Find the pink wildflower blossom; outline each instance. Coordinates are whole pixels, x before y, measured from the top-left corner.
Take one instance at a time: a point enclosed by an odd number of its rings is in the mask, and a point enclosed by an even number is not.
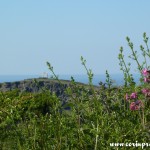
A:
[[[135,93],[131,93],[130,98],[133,99],[137,98],[137,93],[133,92]]]
[[[143,104],[141,100],[137,100],[136,102],[132,102],[130,105],[130,110],[139,110],[142,106],[143,108]]]
[[[128,94],[126,92],[125,99],[128,100],[130,99],[128,98],[130,98]]]
[[[150,97],[150,89],[142,89],[142,93],[145,94],[146,97]]]
[[[144,88],[143,90],[142,88],[142,93],[145,94],[149,93],[150,91],[149,89]]]
[[[143,69],[142,72],[143,75],[146,76],[149,74],[149,73],[147,69]]]
[[[144,82],[148,82],[149,83],[150,82],[150,78],[144,78]]]

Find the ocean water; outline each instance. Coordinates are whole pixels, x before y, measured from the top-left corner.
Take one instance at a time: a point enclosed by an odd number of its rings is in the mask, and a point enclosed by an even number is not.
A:
[[[0,83],[6,82],[10,82],[19,81],[27,79],[37,78],[41,77],[38,75],[0,75]],[[74,78],[76,82],[80,82],[83,83],[88,84],[88,76],[86,75],[62,75],[58,75],[59,79],[70,80],[71,78],[71,76],[73,76],[73,78]],[[114,75],[110,75],[111,80],[112,78],[113,84],[113,85],[120,86],[118,85],[122,85],[124,84],[123,75],[121,74],[112,74]],[[94,75],[93,80],[93,84],[98,86],[100,81],[104,83],[106,82],[106,75],[104,74],[100,74],[102,75]],[[139,81],[140,75],[133,75],[135,81],[138,85]]]
[[[113,84],[114,85],[119,86],[124,84],[123,74],[112,74],[114,75],[110,75],[111,80],[112,78]],[[105,83],[106,81],[106,75],[104,74],[100,74],[102,75],[94,75],[93,80],[93,84],[95,85],[99,85],[100,81],[101,82]],[[71,75],[74,77],[75,81],[85,83],[87,84],[89,82],[88,77],[87,75]],[[133,74],[134,80],[138,85],[140,82],[139,83],[140,75],[136,75],[138,74],[134,75]],[[67,75],[62,75],[58,77],[61,79],[66,79],[66,80],[70,79],[71,76]]]

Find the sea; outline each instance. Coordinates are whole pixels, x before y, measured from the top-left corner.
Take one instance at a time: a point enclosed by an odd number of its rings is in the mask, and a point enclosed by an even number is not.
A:
[[[8,82],[12,82],[24,80],[29,79],[42,77],[43,76],[35,75],[0,75],[0,83]],[[60,79],[67,80],[71,80],[71,76],[73,77],[76,82],[80,82],[83,83],[88,84],[89,80],[88,81],[88,76],[86,75],[58,75],[59,80]],[[113,74],[111,75],[110,76],[111,80],[112,79],[114,87],[115,86],[120,86],[124,84],[123,74]],[[93,82],[93,85],[97,85],[98,86],[100,82],[101,82],[105,83],[106,81],[106,76],[105,74],[101,74],[99,75],[94,75],[92,82]],[[134,74],[133,77],[134,77],[134,81],[138,84],[140,83],[139,78],[140,80],[140,75],[136,74]],[[51,78],[51,76],[48,76],[48,78]]]

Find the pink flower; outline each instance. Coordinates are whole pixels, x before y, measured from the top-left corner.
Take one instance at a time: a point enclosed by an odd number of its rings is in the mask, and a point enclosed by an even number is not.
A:
[[[144,80],[144,82],[148,82],[148,78],[145,77]]]
[[[128,100],[129,100],[130,97],[129,97],[127,93],[126,92],[125,99]]]
[[[145,94],[149,93],[150,91],[149,89],[144,88],[143,90],[142,88],[142,93]]]
[[[150,89],[142,89],[142,93],[145,94],[146,97],[150,97]]]
[[[131,93],[130,98],[133,99],[137,98],[137,93],[133,92],[135,93]]]
[[[146,76],[149,74],[147,69],[143,69],[142,72],[143,75]]]
[[[137,100],[136,102],[132,102],[130,105],[130,110],[139,110],[142,106],[143,108],[143,104],[141,100]]]
[[[150,80],[150,77],[147,78],[146,76],[144,79],[144,82],[148,82],[149,84]]]

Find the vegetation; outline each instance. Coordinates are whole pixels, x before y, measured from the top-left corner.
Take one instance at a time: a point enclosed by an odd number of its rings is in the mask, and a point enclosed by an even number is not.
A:
[[[69,86],[65,92],[69,97],[68,101],[63,105],[62,102],[55,94],[45,90],[41,93],[20,93],[19,90],[15,90],[8,92],[0,92],[0,149],[3,150],[75,150],[91,150],[116,149],[116,147],[110,147],[110,143],[146,143],[150,142],[150,114],[149,110],[150,102],[150,72],[147,60],[150,56],[150,51],[148,45],[148,38],[144,32],[143,36],[146,47],[140,46],[141,53],[144,59],[143,63],[140,63],[137,56],[137,52],[134,49],[133,44],[127,36],[127,40],[128,44],[131,49],[131,54],[130,58],[136,61],[137,64],[137,68],[141,74],[141,85],[137,86],[130,71],[130,63],[126,64],[123,53],[123,47],[120,48],[119,59],[120,68],[123,72],[124,76],[124,86],[116,88],[112,88],[112,81],[107,70],[106,73],[106,84],[101,83],[99,89],[95,89],[92,83],[93,75],[92,70],[87,68],[85,59],[81,56],[81,61],[86,71],[89,78],[89,87],[84,86],[76,83],[72,76],[71,79],[71,86]],[[61,82],[56,75],[51,64],[47,62],[48,67],[53,74],[55,79],[61,84]],[[130,149],[134,149],[135,149],[134,144]],[[128,147],[124,147],[125,150],[130,148]],[[141,149],[140,145],[136,149]]]

